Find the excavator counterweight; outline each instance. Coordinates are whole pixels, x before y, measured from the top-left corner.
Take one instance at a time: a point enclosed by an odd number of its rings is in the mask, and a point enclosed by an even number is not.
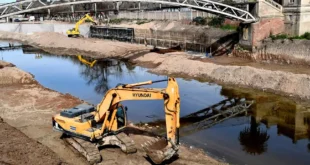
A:
[[[180,99],[178,85],[174,78],[169,78],[165,80],[149,81],[132,84],[121,84],[109,90],[105,95],[101,102],[95,107],[90,105],[84,104],[75,107],[71,109],[65,110],[53,116],[53,127],[55,130],[63,132],[64,134],[75,138],[73,139],[68,139],[68,142],[79,151],[92,163],[101,161],[99,152],[97,148],[102,146],[113,145],[120,147],[123,152],[128,153],[133,153],[137,151],[135,143],[124,131],[127,126],[127,109],[122,106],[121,102],[128,100],[164,100],[164,105],[166,128],[166,138],[159,138],[141,145],[149,157],[155,164],[161,164],[163,161],[168,160],[175,155],[177,155],[179,142],[179,129],[180,125],[179,121],[180,107]],[[156,88],[146,88],[140,87],[163,81],[167,81],[167,87],[162,89]]]

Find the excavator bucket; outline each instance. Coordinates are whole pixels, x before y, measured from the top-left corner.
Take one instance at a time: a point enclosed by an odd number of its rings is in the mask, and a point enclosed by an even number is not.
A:
[[[143,148],[147,155],[152,161],[152,162],[156,164],[160,164],[169,159],[175,155],[176,155],[178,149],[176,148],[178,147],[173,147],[168,145],[168,141],[165,139],[161,138],[157,138],[155,139],[147,142],[142,145]]]

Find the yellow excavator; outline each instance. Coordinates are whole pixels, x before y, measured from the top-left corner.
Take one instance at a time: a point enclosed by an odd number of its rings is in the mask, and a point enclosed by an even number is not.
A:
[[[74,28],[70,29],[66,32],[69,38],[70,37],[75,37],[73,38],[80,37],[81,35],[79,30],[79,26],[87,20],[88,20],[94,24],[95,25],[97,25],[97,22],[95,21],[94,20],[89,14],[84,15],[77,23],[76,23]]]
[[[95,64],[97,61],[98,60],[94,60],[91,62],[85,59],[80,55],[77,55],[78,58],[80,62],[81,62],[87,65],[92,68]]]
[[[100,162],[101,158],[98,147],[112,145],[119,146],[124,153],[133,153],[137,151],[135,143],[124,131],[127,126],[127,118],[126,114],[127,108],[122,106],[121,102],[128,100],[164,100],[164,105],[166,129],[166,138],[159,138],[147,143],[142,146],[148,157],[156,164],[160,164],[178,154],[179,143],[180,111],[180,99],[178,85],[175,79],[171,77],[165,80],[149,81],[131,84],[120,84],[113,88],[107,91],[102,101],[96,107],[86,104],[82,104],[69,110],[64,110],[52,117],[52,123],[55,130],[63,132],[66,135],[70,137],[67,141],[75,148],[86,157],[91,164]],[[162,89],[160,88],[143,88],[142,86],[160,82],[163,82],[167,80],[167,87]]]

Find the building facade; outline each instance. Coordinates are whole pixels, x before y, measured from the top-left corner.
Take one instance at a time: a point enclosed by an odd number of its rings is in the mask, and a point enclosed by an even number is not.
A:
[[[307,32],[310,32],[310,0],[282,0],[279,2],[283,7],[283,13],[285,17],[284,19],[285,21],[285,32],[291,35],[301,35]]]

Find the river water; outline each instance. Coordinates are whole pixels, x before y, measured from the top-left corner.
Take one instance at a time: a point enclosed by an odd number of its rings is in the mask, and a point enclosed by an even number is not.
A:
[[[256,165],[271,164],[275,165],[310,164],[310,108],[304,105],[297,104],[290,99],[271,94],[267,94],[262,92],[224,87],[214,84],[192,80],[185,80],[181,78],[177,78],[179,86],[181,98],[181,117],[185,116],[219,103],[224,100],[224,102],[234,101],[244,98],[257,102],[252,107],[248,115],[243,114],[226,120],[209,128],[204,129],[200,128],[181,134],[181,142],[194,147],[201,148],[211,155],[232,164],[247,164]],[[119,83],[133,83],[142,81],[164,79],[168,77],[148,73],[147,69],[119,61],[113,60],[99,60],[91,67],[80,62],[77,57],[59,56],[39,53],[39,51],[31,48],[25,48],[16,50],[4,51],[0,51],[0,59],[13,63],[19,68],[29,72],[34,75],[36,80],[45,87],[64,93],[68,93],[93,104],[98,104],[101,100],[106,90],[115,86]],[[135,123],[154,123],[164,117],[163,105],[163,101],[127,101],[122,103],[128,107],[128,119]],[[166,82],[151,85],[150,87],[165,88]],[[184,122],[181,118],[181,125],[189,125],[196,121]],[[3,41],[0,46],[6,46],[9,44]]]

